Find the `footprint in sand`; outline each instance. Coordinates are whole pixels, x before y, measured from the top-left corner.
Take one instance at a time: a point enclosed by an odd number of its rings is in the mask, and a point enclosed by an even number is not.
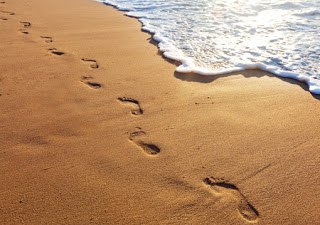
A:
[[[4,14],[10,15],[11,16],[16,14],[13,12],[5,11],[1,10],[0,12]]]
[[[4,1],[0,1],[0,4],[5,4],[7,2]]]
[[[23,21],[20,21],[20,23],[24,26],[22,27],[25,29],[20,29],[20,32],[24,34],[29,34],[29,32],[25,30],[26,29],[31,27],[31,23],[26,21],[27,22]]]
[[[59,51],[55,48],[51,48],[50,47],[49,52],[55,55],[61,56],[65,54],[64,52],[60,51]]]
[[[47,43],[49,43],[53,42],[53,38],[49,36],[39,36]]]
[[[83,83],[90,87],[90,88],[97,89],[101,88],[103,86],[99,83],[95,82],[92,81],[93,77],[89,76],[82,76],[81,81]]]
[[[0,16],[0,20],[7,21],[5,20],[9,20],[7,18],[3,17]]]
[[[25,34],[29,34],[29,32],[24,30],[20,30],[21,33]]]
[[[86,63],[89,63],[91,68],[95,69],[99,68],[99,65],[96,60],[86,58],[82,58],[81,60]]]
[[[143,114],[143,110],[140,105],[139,101],[132,98],[124,97],[119,97],[118,100],[123,103],[131,105],[134,108],[131,110],[131,114],[134,115],[139,115]]]
[[[250,222],[255,222],[257,221],[259,217],[259,213],[254,207],[240,191],[234,184],[230,183],[225,180],[221,178],[217,178],[219,179],[212,177],[208,178],[205,178],[203,181],[205,185],[209,186],[212,191],[213,191],[215,195],[220,195],[226,197],[231,196],[236,199],[239,203],[238,204],[238,209],[237,209],[240,215],[245,221]]]
[[[137,128],[136,131],[130,133],[129,136],[129,141],[130,141],[136,145],[145,153],[151,156],[154,156],[160,153],[160,149],[157,145],[143,141],[143,140],[146,135],[146,134],[141,128]]]
[[[22,24],[24,28],[30,28],[31,27],[31,23],[26,21],[27,22],[21,21],[20,23]]]

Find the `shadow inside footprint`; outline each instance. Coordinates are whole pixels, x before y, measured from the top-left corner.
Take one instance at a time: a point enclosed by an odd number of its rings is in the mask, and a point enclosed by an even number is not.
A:
[[[133,110],[132,108],[131,113],[133,115],[139,115],[143,114],[143,110],[140,105],[139,101],[132,98],[124,97],[119,97],[118,100],[123,103],[129,104],[133,106]]]
[[[65,52],[59,51],[55,48],[50,48],[49,50],[52,54],[60,56],[66,54],[64,53]]]
[[[135,144],[145,153],[152,156],[152,155],[156,155],[156,154],[160,153],[161,150],[157,145],[150,143],[145,142],[141,140],[146,134],[145,132],[140,129],[142,128],[138,128],[138,130],[130,133],[129,138],[129,140]]]
[[[46,43],[50,43],[53,42],[53,38],[48,36],[40,36]]]
[[[7,21],[5,20],[9,20],[8,19],[4,17],[0,17],[0,20]]]
[[[223,179],[219,179],[212,177],[208,178],[203,179],[204,184],[208,185],[215,194],[219,195],[230,196],[230,195],[237,199],[238,203],[238,211],[241,217],[245,220],[249,222],[256,222],[259,216],[259,213],[254,207],[240,191],[234,184],[228,182]]]
[[[14,12],[4,11],[0,11],[1,12],[8,15],[15,15],[15,13]]]
[[[245,199],[242,199],[239,204],[239,206],[238,210],[240,215],[246,220],[250,222],[254,222],[258,219],[259,215],[258,211]]]
[[[29,22],[22,22],[24,21],[20,22],[23,26],[24,28],[28,28],[31,27],[31,23]]]
[[[102,87],[102,85],[98,83],[94,82],[93,82],[87,81],[89,82],[85,82],[86,84],[93,88],[98,89]]]
[[[145,143],[142,141],[139,141],[135,142],[144,152],[150,155],[155,155],[159,153],[160,153],[160,148],[157,146],[153,144]]]
[[[99,66],[96,60],[85,58],[80,59],[84,62],[90,63],[90,67],[94,69],[100,68],[99,67]]]
[[[21,33],[25,34],[29,34],[29,32],[27,31],[21,30],[20,29]]]
[[[98,89],[102,87],[103,86],[99,83],[91,81],[94,78],[90,76],[82,76],[81,81],[81,82],[94,89]]]

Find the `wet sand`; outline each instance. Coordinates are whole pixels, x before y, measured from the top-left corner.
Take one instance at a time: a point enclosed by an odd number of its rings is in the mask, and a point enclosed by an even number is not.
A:
[[[151,40],[149,34],[141,32],[141,24],[136,20],[125,16],[113,8],[90,0],[32,0],[26,1],[8,0],[0,4],[0,106],[0,224],[243,224],[318,224],[320,220],[319,189],[320,102],[319,97],[311,95],[303,84],[287,79],[281,79],[265,72],[254,70],[220,76],[207,77],[174,73],[175,65],[165,60]]]

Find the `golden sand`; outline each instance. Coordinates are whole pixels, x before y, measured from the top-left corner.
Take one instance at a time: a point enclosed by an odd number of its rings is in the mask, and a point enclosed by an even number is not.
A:
[[[305,86],[296,82],[275,77],[265,72],[253,71],[210,77],[195,75],[175,74],[175,65],[163,59],[156,46],[150,43],[150,34],[140,32],[142,26],[137,20],[127,17],[111,7],[90,0],[5,0],[0,6],[0,106],[0,224],[214,224],[320,224],[320,181],[319,177],[320,161],[320,103],[318,98],[307,91]]]

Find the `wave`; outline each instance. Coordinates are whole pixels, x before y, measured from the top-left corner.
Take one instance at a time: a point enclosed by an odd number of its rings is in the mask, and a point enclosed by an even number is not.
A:
[[[137,4],[124,0],[99,0],[105,4],[113,6],[122,11],[126,11],[127,16],[138,18],[142,25],[142,30],[152,34],[154,40],[158,42],[159,49],[165,57],[182,63],[175,70],[181,73],[195,73],[208,76],[242,71],[249,69],[257,69],[269,72],[277,76],[294,79],[306,83],[309,87],[309,91],[314,94],[320,94],[320,70],[318,65],[320,50],[317,40],[313,43],[309,40],[309,47],[306,43],[299,47],[295,42],[307,31],[311,34],[310,39],[314,38],[312,31],[317,32],[319,28],[311,29],[314,24],[304,24],[300,21],[292,20],[293,16],[305,17],[318,15],[319,11],[313,9],[297,13],[295,9],[291,14],[287,15],[288,9],[297,8],[298,3],[296,4],[286,2],[278,4],[277,11],[271,10],[264,5],[260,7],[254,6],[255,11],[246,9],[241,10],[235,9],[236,13],[229,13],[230,18],[218,18],[229,14],[220,14],[215,4],[213,8],[216,13],[214,20],[209,21],[204,17],[208,14],[197,14],[201,7],[197,5],[190,5],[183,2],[159,0],[155,3],[141,3],[142,0],[136,0]],[[248,47],[240,43],[232,43],[237,35],[248,40]],[[292,45],[288,45],[284,36],[294,33],[295,37]],[[275,13],[270,24],[258,24],[265,23],[266,17],[271,15]],[[197,11],[187,19],[178,17],[192,12]],[[280,23],[284,16],[288,17],[288,21],[284,25]],[[238,20],[238,25],[228,28],[228,25]],[[237,44],[245,46],[244,49],[236,50]],[[184,14],[178,15],[171,14],[182,10]],[[254,26],[247,27],[246,23],[251,23],[255,21]],[[303,34],[296,31],[306,29]],[[283,46],[290,48],[295,49],[282,49]],[[226,6],[221,4],[221,11]],[[241,18],[241,13],[248,15]],[[208,4],[212,1],[202,0]],[[227,38],[224,42],[218,39]],[[277,30],[271,27],[277,25]],[[262,40],[266,34],[266,41]],[[239,22],[239,16],[243,21]],[[216,33],[213,39],[212,33]]]

